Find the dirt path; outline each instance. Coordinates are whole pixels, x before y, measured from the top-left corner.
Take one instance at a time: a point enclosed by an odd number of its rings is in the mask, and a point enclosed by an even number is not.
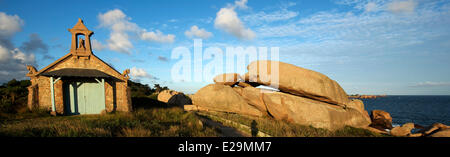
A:
[[[221,133],[221,137],[251,137],[251,135],[242,132],[234,128],[225,126],[222,123],[218,122],[212,120],[207,117],[200,115],[198,115],[203,123],[206,125],[217,128],[219,129]]]

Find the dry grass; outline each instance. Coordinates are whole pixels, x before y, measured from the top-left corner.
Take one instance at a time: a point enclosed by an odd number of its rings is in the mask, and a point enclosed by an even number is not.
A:
[[[192,137],[219,136],[214,128],[204,126],[199,122],[199,118],[194,113],[185,112],[179,108],[153,108],[151,109],[143,109],[130,113],[115,113],[103,115],[62,116],[52,117],[49,116],[45,117],[17,117],[6,119],[2,119],[0,129],[0,136],[31,137],[162,137]]]
[[[315,128],[311,126],[307,126],[275,120],[267,117],[257,117],[245,116],[231,113],[213,112],[201,112],[204,114],[209,114],[236,122],[240,123],[247,126],[251,126],[252,122],[255,121],[257,125],[256,124],[256,128],[260,131],[268,134],[273,137],[375,137],[386,136],[379,134],[363,129],[357,128],[347,126],[339,130],[334,131],[330,131],[325,129]]]

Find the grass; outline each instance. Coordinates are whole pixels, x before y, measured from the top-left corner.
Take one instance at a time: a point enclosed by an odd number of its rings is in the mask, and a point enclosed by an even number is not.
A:
[[[39,110],[29,111],[27,107],[27,100],[28,92],[27,87],[32,83],[28,80],[17,81],[13,79],[7,83],[0,85],[0,136],[21,137],[149,137],[163,137],[167,136],[178,137],[190,137],[219,136],[219,129],[204,125],[196,114],[183,111],[183,109],[171,107],[164,103],[157,101],[158,94],[155,91],[167,88],[155,84],[155,90],[146,85],[129,81],[129,86],[132,92],[133,112],[129,113],[110,113],[102,115],[55,116],[57,117],[50,116],[49,111]]]
[[[0,126],[3,126],[1,125],[10,121],[15,121],[27,119],[39,118],[46,117],[50,117],[50,115],[48,112],[48,111],[43,110],[39,110],[39,109],[31,111],[26,108],[26,106],[23,107],[18,110],[20,111],[9,113],[11,112],[0,112]]]
[[[254,120],[257,123],[256,128],[260,131],[265,133],[273,137],[380,137],[387,136],[381,134],[375,133],[365,129],[351,127],[347,126],[341,129],[334,131],[330,131],[325,129],[315,128],[311,126],[306,126],[292,123],[288,123],[283,121],[274,120],[267,117],[257,117],[245,116],[231,113],[211,112],[200,112],[204,115],[213,115],[209,118],[214,118],[213,116],[219,117],[225,119],[232,121],[251,127]],[[231,124],[223,124],[232,127],[236,127]]]
[[[103,115],[58,116],[54,117],[49,115],[48,111],[41,110],[29,111],[26,106],[26,94],[17,98],[16,105],[9,105],[9,99],[2,99],[0,106],[0,136],[21,137],[169,137],[216,137],[220,135],[220,129],[205,125],[201,122],[199,117],[193,112],[185,112],[182,108],[171,107],[164,103],[157,101],[157,93],[147,95],[138,93],[132,99],[134,112],[128,113],[110,113]],[[267,117],[258,118],[229,113],[210,112],[206,113],[208,114],[242,124],[251,127],[254,120],[257,124],[256,128],[260,131],[274,137],[374,137],[385,136],[362,129],[350,127],[346,127],[332,132],[325,129],[322,129],[274,120]],[[240,128],[234,124],[226,123],[221,122],[226,126]],[[213,117],[208,118],[219,121]],[[246,132],[251,131],[247,128]]]
[[[47,116],[41,117],[40,113],[35,113],[24,114],[20,116],[11,116],[5,119],[5,114],[0,124],[0,136],[21,137],[214,137],[219,135],[215,128],[204,126],[196,115],[190,112],[186,112],[179,108],[152,108],[150,109],[140,109],[131,113],[112,113],[104,115],[89,115],[67,116],[59,116],[55,117]]]
[[[50,116],[46,111],[39,110],[35,111],[27,111],[14,114],[0,113],[0,136],[19,137],[216,137],[220,135],[219,129],[205,125],[201,122],[199,117],[193,112],[185,112],[182,108],[164,106],[166,107],[157,106],[147,107],[141,107],[130,113],[117,112],[100,115],[55,116],[57,117]],[[350,127],[348,126],[339,130],[333,131],[281,121],[274,120],[267,117],[253,117],[240,115],[231,113],[213,112],[201,112],[201,115],[213,115],[208,118],[218,121],[215,117],[219,117],[251,127],[254,120],[256,123],[256,129],[273,137],[381,137],[386,135],[377,134],[364,129]],[[231,124],[222,122],[224,126],[234,127],[238,127]]]

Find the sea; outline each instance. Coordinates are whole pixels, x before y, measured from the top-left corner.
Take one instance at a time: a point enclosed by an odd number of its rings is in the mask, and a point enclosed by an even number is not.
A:
[[[398,126],[410,122],[424,126],[428,126],[438,122],[443,124],[450,125],[450,96],[411,96],[389,95],[385,97],[380,97],[373,99],[361,99],[364,103],[365,108],[370,114],[372,110],[383,110],[390,113],[393,123],[393,127]]]

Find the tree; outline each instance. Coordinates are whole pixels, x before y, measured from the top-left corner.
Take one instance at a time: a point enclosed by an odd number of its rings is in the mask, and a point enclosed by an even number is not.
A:
[[[158,93],[164,90],[168,90],[169,88],[167,86],[161,87],[160,84],[154,84],[155,91]]]
[[[143,84],[131,81],[128,81],[128,85],[131,91],[131,96],[134,97],[144,97],[150,95],[155,92],[155,90],[151,88],[150,88],[148,84]]]
[[[154,87],[157,93],[161,92],[162,90],[161,86],[158,84],[154,84]]]
[[[0,86],[0,95],[2,95],[0,103],[0,110],[5,111],[10,111],[14,108],[21,105],[25,105],[28,92],[27,87],[32,83],[28,80],[24,80],[18,81],[14,79]]]
[[[18,81],[15,79],[12,80],[6,83],[6,85],[3,85],[1,89],[1,93],[3,96],[3,98],[7,98],[9,96],[11,104],[13,104],[13,106],[16,102],[16,98],[19,96],[23,96],[26,95],[27,91],[27,87],[31,84],[29,80],[26,80]]]

